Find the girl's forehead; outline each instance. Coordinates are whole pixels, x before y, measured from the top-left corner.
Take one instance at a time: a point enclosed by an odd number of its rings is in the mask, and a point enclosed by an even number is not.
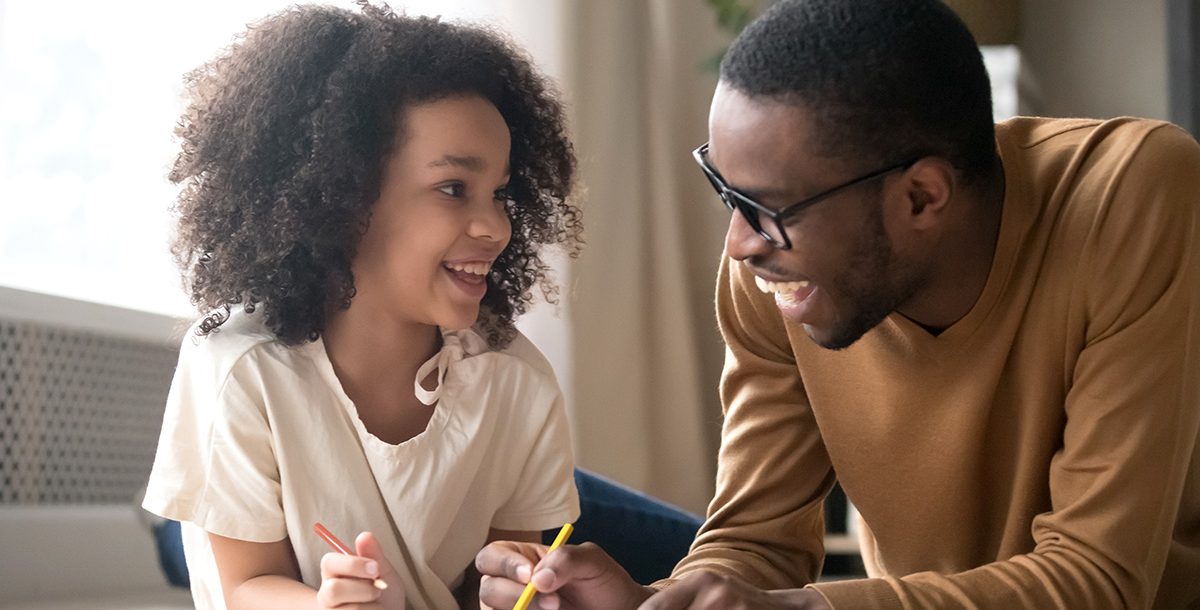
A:
[[[407,109],[403,125],[398,130],[399,139],[386,161],[389,176],[403,175],[416,176],[434,173],[445,174],[451,170],[471,174],[501,178],[508,176],[510,171],[511,139],[507,125],[493,104],[482,97],[459,96],[413,105]]]

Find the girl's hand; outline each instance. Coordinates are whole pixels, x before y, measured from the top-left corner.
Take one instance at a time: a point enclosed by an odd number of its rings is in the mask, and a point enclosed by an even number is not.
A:
[[[403,584],[393,567],[383,554],[377,539],[369,532],[363,532],[356,537],[355,545],[358,556],[352,556],[334,552],[326,553],[321,560],[322,583],[317,593],[318,607],[323,608],[352,608],[358,610],[405,610],[405,593]],[[380,590],[373,583],[377,577],[387,584],[387,590]]]

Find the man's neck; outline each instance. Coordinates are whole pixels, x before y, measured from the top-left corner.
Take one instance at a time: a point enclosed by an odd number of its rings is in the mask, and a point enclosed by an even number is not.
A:
[[[956,194],[954,228],[947,233],[935,256],[934,265],[928,282],[921,291],[926,296],[912,306],[902,308],[902,313],[935,335],[946,329],[966,316],[977,303],[985,288],[991,271],[998,242],[1005,195],[1004,169],[998,164],[994,173]]]

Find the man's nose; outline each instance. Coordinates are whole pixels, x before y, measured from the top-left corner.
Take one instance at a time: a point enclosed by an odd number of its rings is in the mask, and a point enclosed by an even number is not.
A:
[[[772,247],[768,242],[751,227],[741,212],[733,209],[727,231],[725,243],[725,249],[728,255],[735,260],[741,261],[756,255],[764,255],[769,253]]]

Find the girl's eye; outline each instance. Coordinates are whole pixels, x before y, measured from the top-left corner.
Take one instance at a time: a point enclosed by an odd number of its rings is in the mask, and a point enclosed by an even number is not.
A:
[[[507,187],[502,187],[493,192],[493,196],[496,201],[505,202],[511,202],[511,194]]]
[[[454,182],[437,187],[437,190],[453,198],[461,198],[466,196],[466,188],[464,183],[458,182]]]

